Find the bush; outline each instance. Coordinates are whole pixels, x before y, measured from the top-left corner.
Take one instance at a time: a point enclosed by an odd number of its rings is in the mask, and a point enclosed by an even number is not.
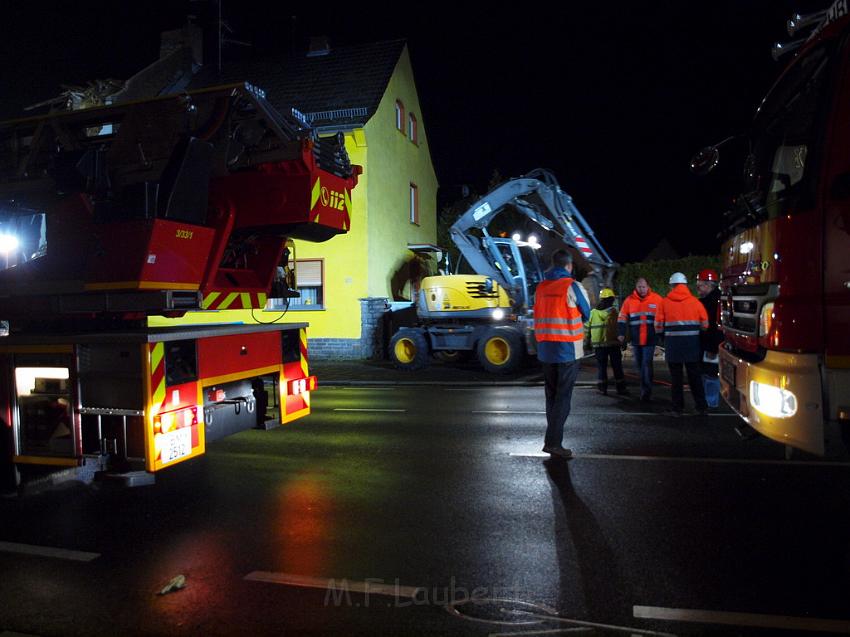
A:
[[[669,278],[675,272],[682,272],[687,276],[689,289],[696,295],[695,283],[698,272],[707,268],[713,269],[719,273],[720,269],[720,256],[689,256],[678,259],[649,261],[623,264],[618,270],[614,282],[614,289],[621,302],[633,291],[636,279],[642,277],[646,279],[652,290],[664,296],[669,290]]]

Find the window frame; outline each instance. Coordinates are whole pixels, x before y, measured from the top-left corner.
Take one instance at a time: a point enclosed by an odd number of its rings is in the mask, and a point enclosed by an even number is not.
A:
[[[292,311],[320,311],[326,309],[326,293],[325,258],[303,258],[295,260],[296,274],[296,285],[299,292],[305,288],[317,288],[317,302],[314,304],[309,304],[301,303],[302,297],[293,298],[290,302],[288,309]],[[320,270],[320,282],[318,286],[309,285],[303,285],[298,282],[298,275],[299,265],[305,262],[318,262]]]
[[[414,182],[410,182],[409,187],[409,220],[411,224],[418,226],[420,225],[419,203],[419,196],[418,187]]]
[[[418,121],[414,113],[410,112],[408,115],[408,128],[407,135],[409,140],[413,143],[418,145]]]
[[[403,103],[400,99],[396,99],[395,103],[396,125],[397,130],[403,133],[405,132],[404,125],[405,127],[405,108]]]

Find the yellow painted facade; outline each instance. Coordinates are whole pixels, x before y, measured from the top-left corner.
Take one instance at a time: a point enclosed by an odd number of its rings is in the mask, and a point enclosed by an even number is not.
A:
[[[284,320],[288,322],[309,322],[309,338],[334,338],[357,339],[361,336],[360,298],[382,296],[391,300],[401,292],[409,294],[409,285],[402,287],[396,275],[414,255],[407,249],[407,243],[434,243],[436,239],[436,207],[437,181],[431,158],[408,51],[404,48],[378,108],[363,128],[345,133],[346,148],[352,163],[362,165],[364,171],[352,196],[352,227],[347,235],[335,237],[324,243],[295,242],[297,259],[319,258],[324,260],[324,310],[289,310]],[[418,186],[420,225],[410,223],[410,184]],[[407,115],[412,112],[418,123],[418,143],[414,144],[407,136]],[[395,100],[401,100],[405,110],[402,132],[396,128]]]

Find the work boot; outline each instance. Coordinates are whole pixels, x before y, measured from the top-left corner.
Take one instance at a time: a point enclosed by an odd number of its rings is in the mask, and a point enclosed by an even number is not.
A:
[[[562,447],[544,446],[542,451],[549,454],[554,457],[563,459],[568,460],[573,457],[572,451],[570,449]]]

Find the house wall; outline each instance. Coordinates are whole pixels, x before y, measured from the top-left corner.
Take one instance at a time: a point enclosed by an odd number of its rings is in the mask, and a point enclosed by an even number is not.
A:
[[[319,243],[295,241],[296,259],[320,258],[324,263],[324,304],[322,309],[312,310],[288,310],[286,317],[287,322],[309,322],[308,343],[315,339],[359,339],[361,335],[360,299],[368,295],[368,253],[370,249],[367,229],[372,216],[367,205],[371,171],[368,165],[366,138],[362,128],[345,134],[345,144],[352,163],[364,166],[364,171],[352,193],[351,228],[347,234],[336,236],[325,242]],[[313,351],[314,355],[322,352]]]
[[[368,267],[369,271],[368,294],[372,297],[386,297],[391,300],[410,299],[410,292],[408,263],[414,256],[407,248],[407,243],[436,243],[436,210],[437,180],[432,163],[408,51],[405,46],[377,111],[364,127],[369,142],[368,169],[372,176],[372,186],[367,194],[369,211],[373,221],[368,228],[369,242]],[[409,219],[410,183],[416,183],[419,193],[419,226],[412,224]],[[407,115],[412,112],[418,121],[418,143],[414,144],[407,137]],[[404,132],[396,128],[395,103],[398,98],[405,107]]]
[[[386,300],[410,298],[409,263],[414,254],[407,249],[407,243],[435,243],[437,181],[432,162],[408,52],[405,46],[378,108],[363,129],[346,134],[346,146],[352,162],[365,167],[352,198],[352,228],[348,235],[336,237],[326,244],[296,243],[297,258],[325,258],[325,309],[313,311],[289,311],[287,320],[309,322],[308,339],[312,358],[360,358],[380,355],[382,342],[390,335],[384,334],[381,316]],[[409,200],[411,183],[416,183],[419,193],[419,226],[410,222]],[[407,115],[412,111],[418,122],[417,145],[407,137]],[[405,106],[404,132],[396,128],[395,103],[398,98]]]

